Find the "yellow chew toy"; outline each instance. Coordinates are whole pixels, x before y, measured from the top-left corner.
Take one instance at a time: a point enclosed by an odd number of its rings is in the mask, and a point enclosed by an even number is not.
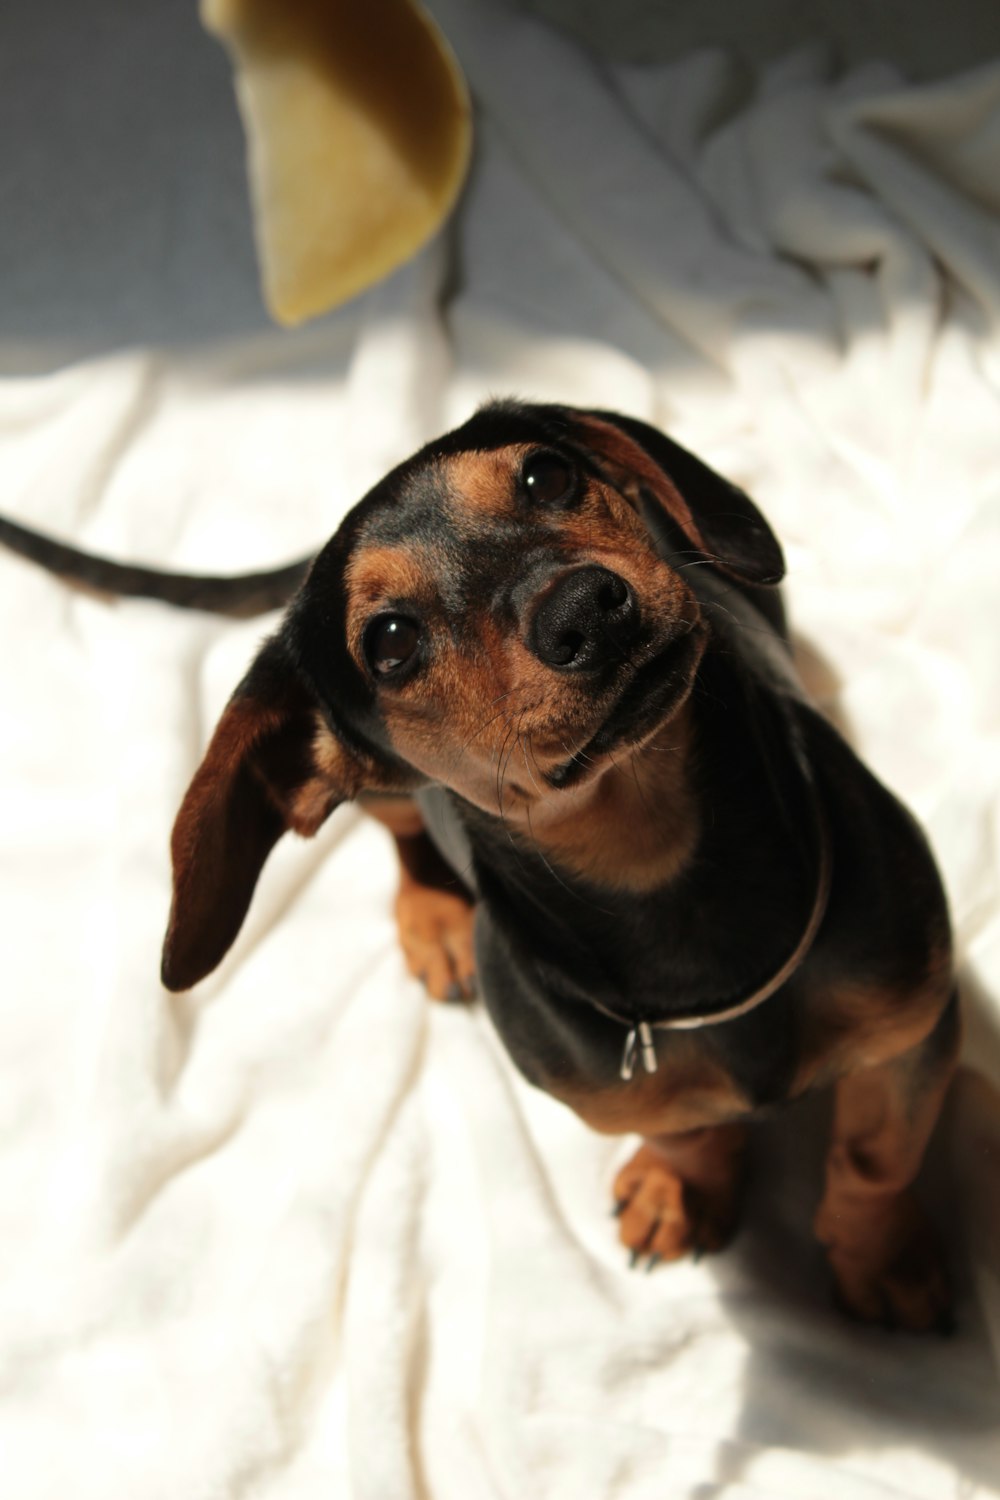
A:
[[[274,319],[289,326],[326,311],[384,277],[416,252],[448,216],[464,178],[470,154],[471,118],[467,89],[454,57],[432,21],[414,0],[202,0],[202,22],[223,41],[234,63],[237,96],[248,140],[248,166],[265,300]]]

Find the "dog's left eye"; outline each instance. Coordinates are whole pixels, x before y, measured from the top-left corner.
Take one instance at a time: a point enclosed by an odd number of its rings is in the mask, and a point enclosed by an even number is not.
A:
[[[420,644],[421,634],[418,624],[406,616],[389,614],[381,616],[371,622],[365,633],[364,644],[365,655],[372,670],[377,674],[383,676],[393,672],[410,662],[414,657]]]
[[[532,502],[543,505],[567,504],[576,496],[577,476],[573,466],[560,456],[549,452],[539,452],[527,457],[521,472],[521,482],[524,492]]]

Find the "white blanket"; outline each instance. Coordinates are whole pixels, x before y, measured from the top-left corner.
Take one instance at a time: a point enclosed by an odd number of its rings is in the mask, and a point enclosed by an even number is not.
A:
[[[171,999],[157,985],[171,819],[216,716],[265,629],[87,598],[0,556],[0,913],[0,1492],[6,1500],[583,1500],[854,1499],[1000,1496],[1000,1134],[990,1090],[966,1078],[948,1110],[925,1186],[950,1236],[959,1287],[959,1334],[947,1343],[859,1331],[837,1317],[808,1224],[819,1191],[823,1102],[759,1130],[745,1230],[726,1254],[644,1275],[629,1271],[608,1214],[610,1178],[627,1145],[604,1140],[514,1076],[480,1008],[431,1007],[404,972],[390,921],[392,850],[379,828],[341,810],[312,846],[287,840],[271,860],[234,953],[194,994]],[[387,466],[497,392],[619,408],[657,421],[755,494],[787,545],[790,604],[810,674],[858,749],[923,819],[943,863],[960,946],[972,1061],[1000,1080],[1000,631],[1000,65],[933,87],[913,88],[881,67],[833,77],[819,55],[796,55],[751,84],[719,52],[607,76],[558,36],[484,2],[441,0],[433,7],[465,67],[479,105],[476,169],[456,225],[392,282],[310,329],[64,355],[33,375],[24,340],[2,348],[0,502],[5,510],[114,554],[203,570],[264,566],[312,549]]]

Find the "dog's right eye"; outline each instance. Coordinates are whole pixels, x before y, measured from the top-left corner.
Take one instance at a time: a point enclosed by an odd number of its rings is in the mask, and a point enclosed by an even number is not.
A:
[[[521,472],[521,484],[524,492],[533,503],[548,506],[568,505],[575,497],[577,488],[577,475],[572,465],[556,453],[541,451],[530,455],[525,462]]]
[[[370,623],[364,635],[364,648],[366,659],[373,672],[381,676],[395,672],[412,661],[417,653],[421,639],[420,627],[414,620],[402,615],[387,614],[377,618]]]

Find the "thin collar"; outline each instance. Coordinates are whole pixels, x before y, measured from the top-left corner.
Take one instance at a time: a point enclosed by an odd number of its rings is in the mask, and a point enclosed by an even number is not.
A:
[[[630,1028],[626,1037],[620,1068],[620,1077],[627,1082],[633,1077],[637,1059],[640,1055],[646,1073],[656,1073],[658,1066],[653,1032],[657,1030],[692,1030],[724,1023],[749,1014],[777,992],[803,963],[815,940],[827,908],[831,884],[832,864],[829,835],[825,818],[817,807],[820,839],[820,856],[815,895],[807,922],[793,950],[769,979],[740,1001],[712,1010],[691,1012],[653,1021],[630,1022],[598,1002],[591,1002],[602,1013]]]

